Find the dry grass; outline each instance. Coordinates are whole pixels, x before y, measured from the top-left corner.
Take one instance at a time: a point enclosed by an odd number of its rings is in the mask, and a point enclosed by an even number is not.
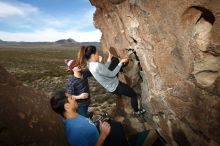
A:
[[[65,72],[66,67],[64,63],[64,59],[71,58],[73,58],[78,50],[80,46],[74,45],[64,45],[54,44],[36,45],[27,44],[23,45],[0,45],[0,64],[4,67],[10,72],[15,75],[17,79],[22,81],[25,82],[32,82],[36,80],[51,77],[60,77],[65,76],[67,75],[66,70]]]
[[[49,44],[21,44],[23,45],[15,44],[11,45],[12,44],[0,45],[0,64],[4,67],[19,80],[25,84],[45,93],[50,96],[53,91],[59,88],[64,88],[68,74],[66,71],[66,66],[63,60],[67,59],[74,58],[77,52],[80,47],[79,45],[71,45]]]

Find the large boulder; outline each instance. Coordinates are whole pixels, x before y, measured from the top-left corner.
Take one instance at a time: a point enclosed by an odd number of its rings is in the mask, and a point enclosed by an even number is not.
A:
[[[67,145],[64,131],[61,118],[58,117],[51,109],[49,103],[49,99],[46,95],[39,93],[35,92],[32,88],[22,85],[22,83],[18,81],[11,75],[2,67],[0,65],[0,108],[1,106],[0,113],[0,146],[13,146],[17,145],[22,146],[63,146]]]
[[[142,90],[137,90],[142,97],[142,101],[144,106],[148,111],[145,117],[153,128],[157,129],[169,144],[174,145],[220,145],[220,4],[219,0],[198,0],[194,1],[186,0],[122,0],[90,0],[91,4],[96,7],[96,11],[94,15],[95,26],[102,31],[102,36],[101,40],[103,51],[110,47],[114,47],[118,56],[126,56],[125,48],[134,48],[140,61],[139,74],[141,80],[135,84]],[[118,109],[117,114],[121,115],[121,121],[128,124],[130,127],[129,131],[142,130],[140,121],[127,116],[131,111],[128,99],[121,98],[123,99],[118,101]],[[120,77],[126,81],[126,75]],[[134,81],[134,77],[130,75],[131,81]],[[133,76],[137,75],[135,70]],[[131,84],[134,88],[136,86]],[[142,127],[146,126],[142,124]]]

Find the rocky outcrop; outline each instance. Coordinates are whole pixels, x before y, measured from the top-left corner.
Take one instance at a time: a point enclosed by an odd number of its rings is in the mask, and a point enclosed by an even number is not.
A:
[[[31,88],[26,86],[23,86],[21,82],[16,81],[14,77],[9,74],[4,68],[0,67],[0,98],[1,96],[0,105],[1,106],[0,113],[1,118],[0,123],[0,145],[5,146],[13,146],[17,145],[26,146],[60,146],[67,145],[66,143],[65,136],[62,124],[62,120],[50,109],[49,100],[47,96],[43,94],[37,93]]]
[[[91,4],[96,7],[96,11],[94,15],[95,26],[102,31],[102,36],[101,42],[103,48],[115,47],[118,55],[122,57],[126,56],[125,48],[134,48],[140,61],[139,74],[140,80],[133,86],[139,86],[140,91],[136,90],[141,94],[144,107],[148,109],[146,116],[148,124],[159,131],[169,144],[174,145],[220,145],[220,47],[220,2],[217,0],[199,0],[195,1],[185,0],[163,0],[159,1],[141,0],[90,0]],[[121,121],[130,125],[130,131],[140,130],[146,126],[142,124],[142,126],[138,126],[139,121],[133,118],[126,117],[131,111],[128,101],[123,99],[118,101],[118,110],[117,114],[121,115]],[[120,77],[126,80],[126,75]],[[129,76],[128,80],[134,76]],[[132,86],[131,79],[129,82]],[[137,76],[137,73],[132,74]]]

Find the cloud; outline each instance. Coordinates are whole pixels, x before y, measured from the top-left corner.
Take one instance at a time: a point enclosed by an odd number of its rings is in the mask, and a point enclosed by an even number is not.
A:
[[[52,42],[56,41],[60,39],[64,39],[71,38],[79,42],[83,42],[88,41],[90,42],[95,41],[99,42],[101,37],[101,32],[98,30],[91,31],[85,32],[74,31],[72,30],[63,32],[53,29],[43,29],[45,30],[40,30],[33,32],[14,32],[16,33],[0,31],[0,39],[1,39],[5,41],[18,41],[37,42],[44,42],[48,41]]]
[[[25,3],[18,2],[10,3],[4,2],[0,2],[0,18],[4,18],[14,16],[22,16],[22,17],[30,15],[34,13],[38,13],[38,8]]]
[[[44,20],[45,24],[49,26],[53,26],[57,28],[61,28],[63,27],[74,30],[79,31],[88,31],[90,29],[91,31],[91,28],[94,29],[93,20],[93,14],[95,11],[95,9],[90,9],[88,10],[83,12],[79,12],[69,16],[57,19],[58,18],[48,17],[45,19]]]
[[[84,41],[100,41],[101,36],[101,32],[95,29],[93,25],[93,15],[95,8],[87,8],[83,11],[73,11],[73,13],[65,13],[65,15],[57,15],[44,10],[43,8],[15,0],[0,0],[0,39],[7,41],[27,41],[31,42],[40,41],[55,41],[61,39],[72,38],[79,42]]]
[[[46,28],[59,29],[63,31],[70,29],[70,30],[81,31],[85,31],[94,30],[93,21],[93,17],[92,17],[95,10],[95,8],[88,9],[84,11],[59,16],[55,16],[49,13],[47,13],[39,8],[29,4],[25,3],[18,2],[13,0],[8,2],[1,2],[0,0],[0,27],[2,23],[6,26],[9,31],[14,31],[12,30],[20,31],[24,31],[24,29],[29,29],[25,31],[28,31],[36,29],[42,29]]]

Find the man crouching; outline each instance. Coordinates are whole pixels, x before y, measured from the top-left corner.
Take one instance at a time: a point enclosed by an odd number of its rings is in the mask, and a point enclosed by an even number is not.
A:
[[[77,104],[73,96],[66,94],[65,90],[61,90],[57,91],[52,97],[50,101],[52,109],[58,114],[62,116],[64,119],[64,125],[68,143],[71,146],[102,146],[107,136],[109,135],[111,127],[110,126],[107,122],[103,122],[99,121],[99,126],[100,134],[99,132],[95,125],[91,120],[80,115],[76,112],[77,106]]]

